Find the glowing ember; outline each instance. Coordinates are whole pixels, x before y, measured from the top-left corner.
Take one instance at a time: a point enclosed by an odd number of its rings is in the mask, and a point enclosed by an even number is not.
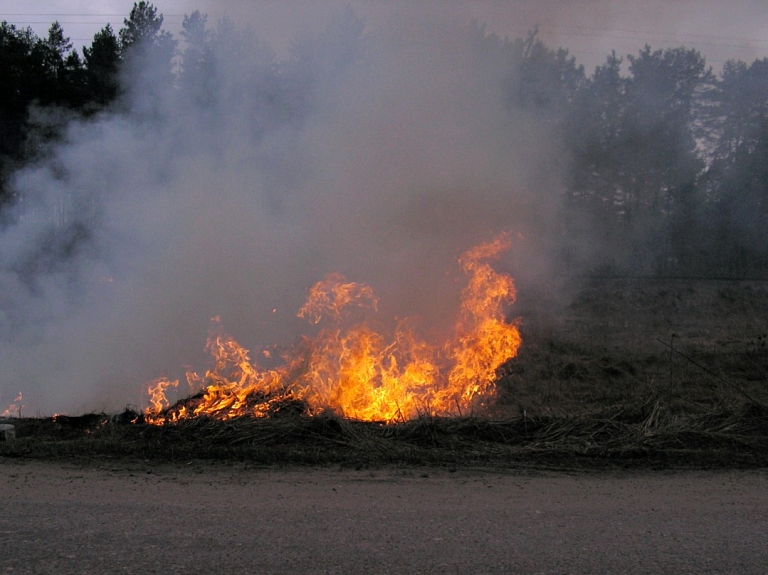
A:
[[[283,365],[274,369],[262,369],[250,357],[249,352],[221,331],[214,317],[215,329],[206,346],[214,360],[214,366],[202,378],[192,371],[186,374],[191,390],[203,390],[186,400],[169,407],[165,391],[179,382],[161,378],[148,385],[150,404],[144,418],[151,423],[162,424],[202,416],[224,419],[240,416],[261,417],[287,410],[314,413],[330,410],[351,419],[388,422],[411,419],[420,415],[450,415],[465,414],[488,402],[495,394],[496,371],[506,361],[516,355],[521,341],[516,324],[505,321],[504,306],[513,302],[516,294],[513,278],[496,272],[487,262],[511,246],[508,235],[503,235],[493,241],[476,247],[461,255],[459,262],[469,281],[462,292],[460,313],[453,337],[442,346],[433,346],[417,338],[405,321],[401,322],[389,338],[375,331],[365,322],[342,329],[343,309],[351,305],[376,309],[377,300],[371,287],[348,281],[339,274],[331,274],[311,288],[307,302],[297,315],[317,324],[325,320],[331,323],[312,338],[306,336],[284,359]]]

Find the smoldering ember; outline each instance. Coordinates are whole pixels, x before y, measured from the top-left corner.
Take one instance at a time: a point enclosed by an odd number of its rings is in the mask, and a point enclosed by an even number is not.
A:
[[[687,45],[643,48],[625,55],[608,49],[591,71],[532,24],[521,37],[506,36],[455,8],[436,15],[398,4],[366,15],[352,7],[324,10],[324,22],[299,31],[284,50],[272,47],[241,21],[194,11],[183,16],[178,34],[170,32],[158,7],[138,1],[117,29],[105,24],[81,50],[57,20],[42,37],[20,22],[2,21],[0,34],[0,419],[14,438],[0,443],[0,455],[70,456],[236,457],[278,462],[493,464],[530,461],[561,465],[765,466],[768,439],[768,58],[709,63],[705,54]]]

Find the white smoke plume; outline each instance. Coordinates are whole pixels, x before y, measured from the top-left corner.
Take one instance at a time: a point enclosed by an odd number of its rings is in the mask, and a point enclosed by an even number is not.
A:
[[[552,271],[549,256],[557,242],[560,151],[545,124],[504,107],[499,70],[479,67],[471,52],[470,20],[395,9],[388,17],[365,21],[362,37],[336,38],[325,60],[277,56],[264,44],[242,40],[249,32],[231,27],[232,42],[216,44],[214,62],[197,92],[151,84],[152,73],[125,80],[131,88],[120,108],[88,120],[69,123],[64,141],[52,148],[43,161],[16,174],[12,185],[20,200],[8,215],[0,236],[0,404],[23,391],[27,415],[116,409],[143,403],[143,385],[157,376],[183,377],[184,367],[206,368],[204,345],[212,316],[219,316],[226,331],[250,349],[291,341],[308,327],[295,316],[310,286],[332,271],[373,287],[380,299],[380,318],[418,317],[428,337],[453,321],[462,278],[455,260],[463,250],[507,230],[516,238],[511,255],[499,265],[514,272],[521,286],[545,286]],[[306,88],[292,92],[290,105],[269,99],[269,85],[279,64],[278,78]],[[356,16],[341,9],[328,25],[345,26]],[[344,62],[344,49],[356,57]]]

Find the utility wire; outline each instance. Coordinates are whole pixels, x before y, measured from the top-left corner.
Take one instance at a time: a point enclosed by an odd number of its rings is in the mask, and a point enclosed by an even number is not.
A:
[[[736,36],[723,36],[710,34],[670,32],[621,28],[589,26],[569,24],[556,24],[544,22],[538,25],[539,31],[552,29],[565,30],[580,30],[584,32],[566,32],[561,34],[566,35],[588,37],[640,40],[653,36],[666,37],[666,41],[678,41],[682,38],[698,38],[709,41],[718,40],[723,40],[731,42],[743,42],[747,44],[736,44],[735,46],[758,44],[768,44],[768,40],[764,39],[740,37]],[[1,19],[9,16],[18,17],[49,17],[62,23],[89,24],[93,22],[70,20],[65,22],[60,19],[71,17],[102,18],[126,18],[127,14],[115,13],[100,13],[96,14],[82,13],[29,13],[18,12],[12,13],[0,14]],[[189,14],[174,14],[162,13],[163,18],[184,18]],[[30,23],[41,24],[48,23],[48,20],[29,20],[16,23]],[[606,34],[606,32],[631,34],[636,36],[624,36],[612,34]],[[732,46],[732,44],[718,44],[711,45],[724,46]],[[703,43],[699,40],[686,40],[692,42]]]

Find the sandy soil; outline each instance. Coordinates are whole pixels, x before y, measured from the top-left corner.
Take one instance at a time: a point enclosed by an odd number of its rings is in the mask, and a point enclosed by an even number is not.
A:
[[[135,463],[83,468],[63,464],[0,461],[0,573],[86,574],[91,573],[225,573],[768,573],[768,472],[714,472],[618,474],[556,474],[528,471],[507,472],[394,469],[370,471],[249,469],[245,467],[196,463],[178,468]]]

